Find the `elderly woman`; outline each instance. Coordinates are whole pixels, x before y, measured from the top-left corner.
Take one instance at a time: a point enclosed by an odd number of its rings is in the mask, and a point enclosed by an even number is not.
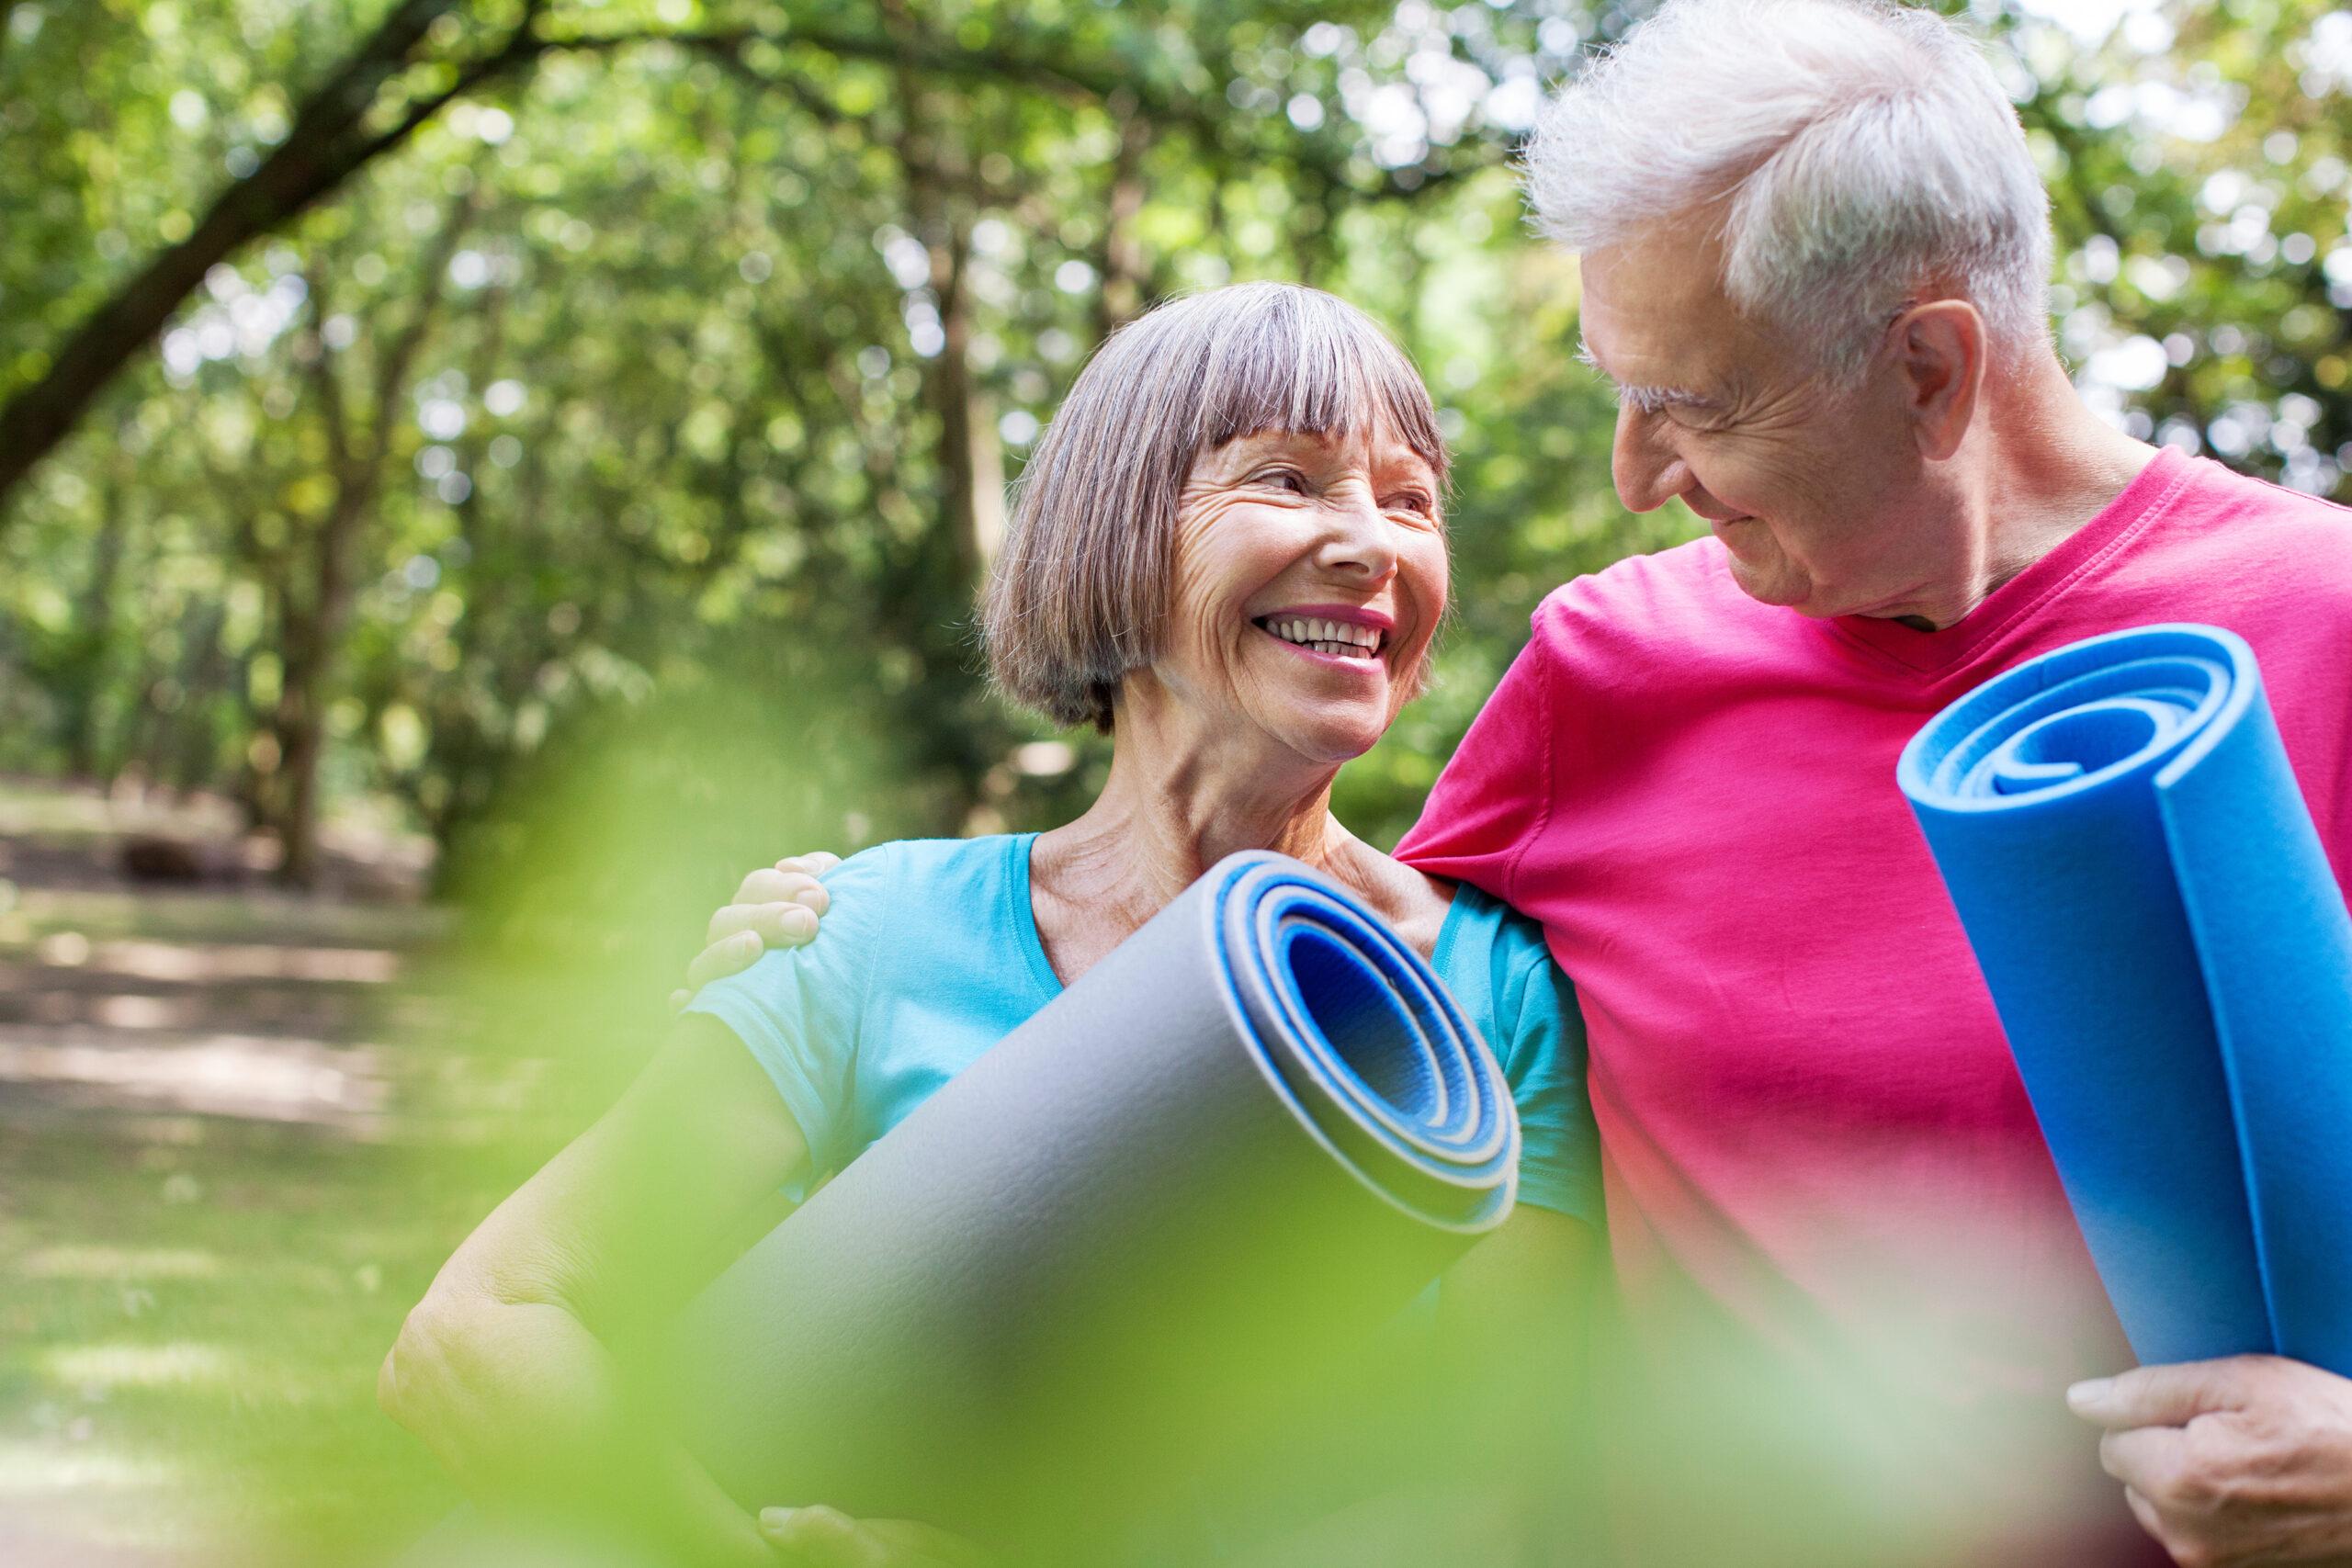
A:
[[[1572,997],[1536,929],[1487,896],[1410,871],[1347,832],[1328,808],[1337,769],[1374,744],[1419,687],[1446,603],[1448,558],[1441,501],[1448,462],[1427,392],[1403,355],[1358,310],[1310,288],[1257,283],[1199,294],[1159,310],[1114,336],[1081,375],[1032,461],[983,613],[992,671],[1005,692],[1066,724],[1092,723],[1114,738],[1103,792],[1079,818],[1046,833],[889,843],[852,857],[801,897],[823,933],[702,990],[677,1032],[616,1107],[492,1214],[447,1264],[385,1363],[384,1403],[462,1478],[492,1492],[608,1473],[640,1495],[654,1478],[653,1528],[715,1562],[927,1562],[954,1551],[917,1527],[850,1521],[820,1507],[746,1516],[684,1452],[634,1424],[611,1350],[695,1291],[777,1217],[770,1200],[847,1162],[1097,962],[1224,855],[1274,849],[1330,873],[1428,957],[1501,1059],[1523,1122],[1521,1210],[1457,1268],[1439,1316],[1574,1310],[1600,1214],[1596,1143],[1583,1093],[1583,1039]],[[1513,1330],[1566,1344],[1566,1325],[1521,1323]]]

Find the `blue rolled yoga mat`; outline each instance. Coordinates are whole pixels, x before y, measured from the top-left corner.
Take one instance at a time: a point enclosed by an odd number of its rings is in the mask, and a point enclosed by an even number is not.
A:
[[[1363,1344],[1513,1204],[1519,1126],[1502,1072],[1423,961],[1339,886],[1283,856],[1230,856],[824,1186],[691,1305],[677,1331],[672,1385],[682,1434],[724,1486],[746,1506],[823,1502],[860,1516],[915,1518],[1044,1560],[1090,1560],[1121,1521],[1169,1506],[1312,1370]]]
[[[2289,763],[2249,646],[2217,627],[2178,624],[2119,632],[2074,644],[2010,670],[1941,712],[1905,748],[1897,771],[1983,970],[2061,1177],[2133,1349],[2147,1363],[2272,1350],[2352,1375],[2352,922]]]

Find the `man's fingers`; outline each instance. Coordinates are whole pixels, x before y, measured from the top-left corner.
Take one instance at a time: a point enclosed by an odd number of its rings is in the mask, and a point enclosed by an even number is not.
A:
[[[732,902],[739,904],[799,903],[821,915],[829,907],[829,895],[812,874],[763,867],[746,875]]]
[[[2184,1461],[2185,1433],[2180,1427],[2156,1426],[2106,1432],[2099,1440],[2099,1458],[2103,1470],[2143,1499],[2169,1498]]]
[[[830,852],[809,852],[779,861],[775,868],[780,871],[797,871],[820,877],[841,864],[841,857]]]
[[[819,922],[817,914],[799,903],[772,903],[737,904],[724,907],[714,914],[707,931],[707,944],[714,946],[741,933],[750,932],[766,946],[795,947],[804,944],[817,934]],[[751,956],[757,957],[757,949],[752,950]]]
[[[2165,1533],[2165,1524],[2154,1506],[2135,1489],[2126,1486],[2125,1491],[2126,1501],[2135,1519],[2151,1537],[2161,1540]]]
[[[697,989],[714,980],[740,972],[757,959],[762,950],[761,939],[755,931],[742,931],[729,935],[707,947],[692,961],[686,975],[687,989]]]
[[[2244,1356],[2207,1361],[2142,1367],[2112,1377],[2076,1383],[2066,1392],[2069,1406],[2078,1416],[2110,1429],[2156,1426],[2178,1427],[2199,1415],[2242,1408],[2249,1391],[2269,1374],[2269,1357]]]

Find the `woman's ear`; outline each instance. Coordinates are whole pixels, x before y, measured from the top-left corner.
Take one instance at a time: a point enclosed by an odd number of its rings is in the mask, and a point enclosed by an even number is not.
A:
[[[1894,349],[1921,455],[1930,460],[1946,460],[1956,453],[1971,424],[1985,369],[1987,334],[1982,315],[1967,300],[1943,298],[1911,307],[1893,324]]]

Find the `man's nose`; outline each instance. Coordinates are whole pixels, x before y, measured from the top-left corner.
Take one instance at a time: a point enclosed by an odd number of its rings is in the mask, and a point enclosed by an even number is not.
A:
[[[1688,467],[1671,446],[1661,416],[1625,404],[1619,409],[1612,446],[1612,478],[1621,501],[1630,510],[1640,513],[1654,510],[1692,487],[1693,479]]]

